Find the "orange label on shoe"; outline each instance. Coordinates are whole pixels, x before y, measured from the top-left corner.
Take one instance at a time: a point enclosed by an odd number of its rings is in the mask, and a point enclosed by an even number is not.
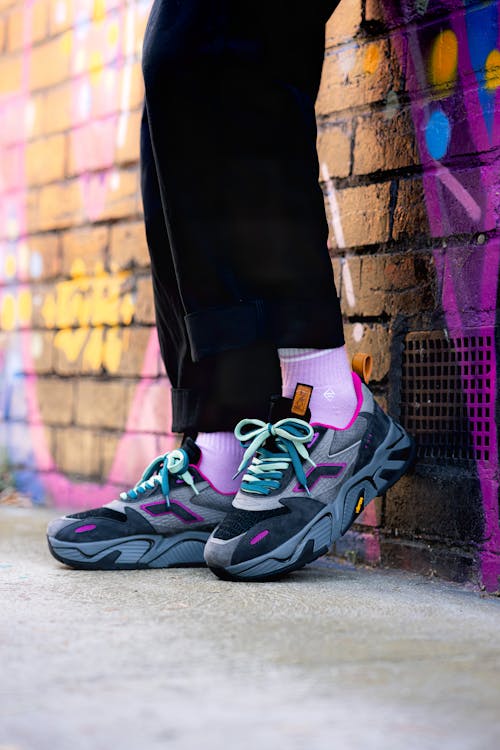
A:
[[[302,417],[306,414],[312,394],[313,388],[312,386],[299,383],[296,387],[291,408],[292,413]]]

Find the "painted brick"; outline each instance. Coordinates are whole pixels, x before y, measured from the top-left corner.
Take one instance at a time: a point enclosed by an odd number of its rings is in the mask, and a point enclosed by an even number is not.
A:
[[[71,58],[69,52],[71,50],[72,38],[71,32],[67,32],[35,47],[31,50],[29,86],[31,90],[49,87],[59,83],[69,77]]]
[[[327,48],[352,39],[359,31],[362,18],[362,4],[361,0],[342,0],[338,5],[326,25],[326,29],[325,40]]]
[[[106,259],[106,254],[109,238],[109,228],[105,226],[97,226],[67,231],[62,234],[62,270],[66,276],[77,275],[84,273],[91,274],[105,267]]]
[[[92,121],[72,130],[69,136],[68,176],[73,176],[82,172],[92,171],[100,169],[110,168],[115,163],[115,147],[117,124],[117,114],[105,119]]]
[[[10,51],[18,50],[31,44],[41,41],[47,36],[48,30],[48,11],[47,0],[37,0],[32,4],[30,16],[30,37],[26,39],[23,38],[26,13],[22,3],[11,12],[7,17],[7,49]]]
[[[406,109],[398,112],[391,118],[379,112],[372,113],[369,117],[358,118],[356,126],[353,173],[358,174],[365,174],[379,171],[394,170],[417,164],[419,159],[413,133],[413,126],[410,114]]]
[[[30,331],[21,333],[23,337],[23,346],[30,355],[30,358],[26,367],[26,371],[30,374],[43,375],[51,374],[53,372],[54,348],[54,336],[53,332],[41,331]]]
[[[135,266],[144,267],[149,266],[150,260],[146,239],[144,221],[120,223],[114,225],[111,230],[110,251],[109,264],[112,271],[132,268]]]
[[[346,247],[360,246],[386,242],[389,238],[389,213],[390,189],[389,182],[356,187],[337,191],[337,199]]]
[[[44,378],[38,377],[36,383],[36,390],[42,423],[49,425],[68,425],[72,423],[75,402],[74,397],[75,385],[71,380],[58,378]]]
[[[344,48],[339,48],[325,58],[321,84],[316,103],[316,112],[321,116],[351,107],[372,104],[383,100],[391,90],[397,87],[400,74],[396,57],[387,39]]]
[[[155,324],[155,316],[153,294],[151,278],[140,278],[137,283],[137,295],[135,312],[134,317],[135,322],[143,324]]]
[[[44,183],[48,183],[64,178],[66,155],[66,137],[63,135],[54,135],[54,136],[33,141],[27,144],[26,149],[26,177],[29,185],[38,185]]]
[[[339,126],[329,127],[320,130],[317,144],[320,167],[320,179],[324,178],[322,167],[326,164],[330,177],[345,177],[350,174],[351,166],[351,126],[348,124],[343,127]]]
[[[76,424],[84,426],[124,430],[132,393],[129,385],[118,381],[106,381],[95,379],[82,379],[77,383],[76,398]]]

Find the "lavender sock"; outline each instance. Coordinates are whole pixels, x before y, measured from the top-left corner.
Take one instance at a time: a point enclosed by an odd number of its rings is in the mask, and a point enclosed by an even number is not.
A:
[[[345,347],[330,349],[278,349],[283,381],[283,396],[291,398],[298,382],[314,386],[309,407],[311,411],[311,422],[321,423],[339,429],[345,428],[353,418],[358,405],[358,399]]]
[[[243,456],[243,448],[232,432],[217,432],[205,433],[198,433],[196,443],[201,451],[201,457],[198,467],[201,472],[217,491],[223,494],[234,494],[238,491],[241,481],[241,476],[233,480]]]

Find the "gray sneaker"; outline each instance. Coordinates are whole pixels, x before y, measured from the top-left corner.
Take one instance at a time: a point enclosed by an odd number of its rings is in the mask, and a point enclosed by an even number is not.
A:
[[[180,449],[158,457],[148,466],[138,484],[129,491],[120,493],[119,498],[99,508],[69,515],[52,521],[48,526],[47,537],[50,551],[56,559],[74,568],[103,570],[153,568],[204,565],[203,549],[210,534],[230,508],[233,495],[220,494],[200,472],[196,465],[200,458],[200,450],[193,440],[187,438]]]
[[[383,493],[405,473],[413,458],[413,442],[402,427],[385,414],[375,401],[369,389],[356,378],[360,407],[348,428],[338,430],[319,424],[309,424],[307,404],[304,418],[297,418],[292,409],[297,399],[274,398],[269,425],[257,420],[244,420],[237,425],[235,435],[247,446],[243,466],[246,470],[240,490],[233,501],[231,510],[209,539],[205,548],[206,563],[218,577],[231,580],[259,581],[270,580],[302,567],[327,552],[332,543],[346,532],[370,501]]]

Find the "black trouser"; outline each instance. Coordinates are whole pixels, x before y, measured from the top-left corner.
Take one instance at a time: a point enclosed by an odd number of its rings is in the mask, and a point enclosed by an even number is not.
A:
[[[141,180],[147,238],[150,252],[158,331],[162,355],[172,386],[174,432],[231,430],[242,417],[266,418],[270,394],[280,392],[281,384],[277,347],[329,348],[343,345],[342,321],[327,246],[328,232],[318,174],[314,104],[319,85],[324,53],[324,25],[339,0],[155,0],[146,29],[142,64],[145,83],[145,102],[141,132]]]

